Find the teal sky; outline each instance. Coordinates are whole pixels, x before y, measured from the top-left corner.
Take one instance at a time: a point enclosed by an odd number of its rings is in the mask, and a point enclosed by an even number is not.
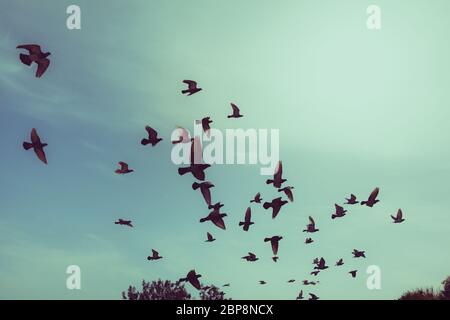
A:
[[[292,0],[279,2],[266,0],[188,1],[175,0],[129,1],[0,1],[0,220],[0,299],[118,299],[128,285],[158,278],[176,280],[195,267],[205,284],[232,284],[225,291],[233,299],[293,299],[303,286],[285,283],[290,279],[311,279],[312,258],[322,255],[331,266],[341,256],[347,262],[343,269],[331,268],[319,276],[319,286],[302,288],[325,299],[394,299],[410,288],[437,285],[450,273],[450,204],[448,200],[450,173],[450,117],[449,4],[447,0],[426,1]],[[227,232],[197,221],[208,213],[200,194],[191,189],[193,177],[180,177],[170,159],[170,134],[177,124],[192,130],[193,120],[210,115],[215,128],[280,129],[280,154],[289,184],[295,186],[295,202],[284,207],[275,221],[262,207],[253,206],[255,224],[247,234],[237,226],[254,194],[259,190],[266,201],[278,196],[259,173],[260,165],[223,165],[210,168],[206,175],[215,185],[212,198],[225,204]],[[34,78],[34,71],[19,63],[17,44],[36,43],[52,53],[50,68],[41,79]],[[342,203],[351,192],[362,198],[378,185],[381,202],[372,209],[356,206],[340,221],[330,221],[335,203]],[[48,167],[20,146],[34,126],[47,144]],[[382,30],[373,31],[366,29],[366,8],[374,2],[382,9]],[[82,7],[82,29],[71,31],[66,28],[66,7],[72,3]],[[66,290],[66,267],[73,264],[82,267],[82,290]],[[139,145],[147,123],[160,132],[165,140],[153,149]],[[382,290],[366,289],[366,267],[378,264],[382,273]],[[320,230],[312,246],[305,246],[303,229],[310,214],[315,217]],[[269,245],[263,242],[263,237],[282,234],[278,264],[272,263]],[[190,98],[181,95],[183,79],[196,79],[204,90]],[[116,163],[126,160],[137,172],[126,176],[115,176]],[[238,120],[227,120],[230,101],[239,105],[245,117]],[[389,216],[401,207],[407,220],[403,225],[393,225]],[[122,228],[112,223],[120,217],[133,219],[136,228]],[[351,260],[352,248],[366,249],[367,260]],[[261,258],[254,265],[239,259],[250,250]],[[153,247],[165,258],[151,264],[146,258]],[[212,244],[204,243],[207,230],[218,239]],[[352,280],[346,272],[358,268],[360,277]],[[267,280],[267,286],[258,286],[257,280]]]

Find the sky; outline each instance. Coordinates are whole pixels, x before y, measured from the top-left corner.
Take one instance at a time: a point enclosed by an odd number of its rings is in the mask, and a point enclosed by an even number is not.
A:
[[[224,290],[232,299],[294,299],[299,291],[312,292],[324,299],[396,299],[406,290],[427,286],[437,286],[450,272],[450,204],[448,200],[450,174],[449,119],[450,46],[448,40],[450,3],[445,0],[428,1],[288,0],[281,2],[263,0],[193,1],[169,0],[138,1],[31,1],[4,0],[0,2],[0,230],[0,299],[119,299],[128,286],[158,279],[177,280],[193,268],[202,275],[203,284],[232,285]],[[259,191],[265,201],[280,195],[260,173],[260,165],[213,165],[207,172],[207,179],[213,182],[212,198],[225,204],[227,231],[220,230],[211,224],[197,222],[209,213],[199,192],[192,190],[193,176],[179,176],[171,158],[170,135],[177,125],[192,130],[195,120],[210,115],[215,129],[278,129],[280,154],[287,184],[295,187],[295,201],[285,206],[275,220],[261,206],[252,205],[254,224],[247,233],[238,227],[251,198]],[[36,43],[51,52],[49,69],[40,80],[18,58],[17,44]],[[349,207],[347,217],[331,221],[335,203],[342,204],[350,192],[363,199],[376,187],[380,187],[380,203],[371,208],[359,206]],[[316,280],[310,275],[313,258],[323,256],[331,267],[342,256],[346,264],[340,269],[332,267],[319,275],[320,284],[312,288],[299,285],[302,279]],[[20,144],[29,140],[30,129],[35,127],[47,146],[48,167],[41,163],[31,151],[26,152]],[[66,8],[73,3],[81,7],[81,30],[66,29]],[[381,7],[382,29],[368,30],[366,7],[374,3]],[[66,267],[77,264],[81,269],[81,290],[66,289]],[[139,145],[147,124],[158,130],[164,140],[154,148]],[[381,269],[381,290],[368,290],[366,268],[374,264]],[[315,243],[306,247],[304,228],[311,214],[321,231],[313,236]],[[262,239],[282,234],[278,263],[272,262],[270,246]],[[204,90],[190,97],[182,96],[183,79],[195,79]],[[127,161],[136,172],[123,176],[113,174],[119,161]],[[240,119],[227,119],[233,101],[245,116]],[[401,207],[407,221],[396,226],[390,218]],[[153,247],[165,258],[151,263],[146,258]],[[113,224],[119,218],[133,219],[134,229]],[[251,264],[239,258],[253,251],[261,260]],[[352,259],[351,250],[366,250],[367,260]],[[211,232],[217,241],[205,244],[206,232]],[[360,270],[355,280],[346,272]],[[268,285],[260,286],[258,280],[266,280]]]

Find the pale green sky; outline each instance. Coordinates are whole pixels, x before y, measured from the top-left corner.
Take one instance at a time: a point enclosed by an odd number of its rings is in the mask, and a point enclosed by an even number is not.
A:
[[[285,283],[288,279],[307,280],[313,257],[323,256],[331,266],[342,256],[347,263],[343,269],[330,268],[320,276],[320,286],[302,289],[326,299],[394,299],[406,290],[420,286],[437,285],[450,273],[450,205],[448,201],[450,117],[448,21],[449,2],[444,0],[428,1],[295,0],[278,2],[265,0],[190,1],[173,0],[131,1],[0,1],[0,145],[3,153],[0,162],[0,298],[77,299],[117,299],[129,284],[139,284],[142,279],[178,279],[195,267],[206,284],[232,283],[225,291],[233,299],[294,299],[302,285]],[[215,128],[280,129],[280,153],[288,183],[295,186],[295,202],[284,207],[276,221],[264,209],[253,206],[255,224],[247,234],[237,227],[253,194],[260,191],[265,201],[279,196],[259,174],[260,166],[217,165],[206,172],[215,186],[212,198],[225,203],[227,232],[197,221],[208,213],[200,194],[191,190],[192,177],[180,177],[170,159],[170,134],[177,124],[191,129],[194,120],[210,114]],[[17,44],[38,43],[52,53],[49,71],[39,80],[18,60]],[[343,220],[330,221],[335,202],[340,203],[351,193],[364,198],[378,185],[381,202],[372,209],[355,206]],[[49,165],[45,167],[20,147],[34,126],[48,146]],[[67,265],[78,264],[82,271],[82,291],[68,291],[65,286]],[[147,123],[159,131],[166,140],[152,150],[139,145]],[[375,2],[382,10],[382,30],[373,31],[366,29],[366,7]],[[66,30],[66,6],[77,3],[82,9],[82,30]],[[370,265],[381,266],[382,290],[367,290],[365,268]],[[314,216],[320,229],[312,246],[305,246],[303,229],[310,214]],[[204,90],[188,99],[180,94],[183,79],[196,79]],[[263,237],[282,234],[278,264],[272,263],[270,247],[263,241]],[[113,175],[117,161],[128,161],[137,172],[124,177]],[[227,119],[230,101],[239,105],[245,117],[236,121]],[[401,207],[407,220],[403,225],[392,225],[389,215]],[[132,231],[112,224],[117,217],[131,218],[136,226]],[[366,249],[367,260],[351,260],[352,248]],[[151,264],[146,259],[153,247],[166,258]],[[261,258],[253,265],[239,259],[250,250]],[[204,244],[207,230],[218,239],[213,244]],[[352,280],[346,272],[357,268],[361,275]],[[261,288],[257,280],[266,280],[269,284]]]

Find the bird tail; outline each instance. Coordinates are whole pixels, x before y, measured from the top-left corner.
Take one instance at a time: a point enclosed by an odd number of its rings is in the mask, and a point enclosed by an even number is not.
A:
[[[274,181],[270,179],[268,179],[267,181],[266,179],[266,184],[272,184]]]
[[[256,202],[255,201],[255,200],[251,200],[250,203]]]
[[[206,219],[208,218],[201,218],[200,221],[202,223],[208,220]]]
[[[191,92],[188,90],[182,90],[182,94],[185,94]]]
[[[20,54],[20,59],[23,64],[30,66],[32,62],[30,56],[25,54]]]
[[[23,143],[23,147],[25,150],[29,150],[29,149],[33,148],[33,144],[32,143],[24,142]]]
[[[244,222],[239,222],[239,226],[241,226],[245,224]]]
[[[191,171],[191,168],[189,167],[185,167],[181,168],[178,168],[178,171],[179,175],[183,175]]]
[[[195,181],[192,185],[193,190],[197,190],[200,186],[200,184],[196,182]]]
[[[149,139],[145,139],[145,138],[141,140],[141,144],[144,145],[144,146],[149,144],[150,142],[150,140]]]
[[[271,204],[267,202],[266,201],[263,205],[264,209],[267,209],[271,207]]]

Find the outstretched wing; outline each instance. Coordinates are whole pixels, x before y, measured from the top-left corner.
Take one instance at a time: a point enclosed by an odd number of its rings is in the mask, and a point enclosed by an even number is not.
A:
[[[233,111],[233,115],[237,116],[238,115],[240,114],[240,111],[238,107],[233,103],[231,103],[231,106]]]
[[[402,209],[398,209],[397,214],[397,218],[398,220],[402,219],[403,213],[402,214]]]
[[[189,89],[193,89],[197,88],[197,82],[192,80],[184,80],[183,83],[187,84]]]
[[[154,257],[158,257],[159,255],[159,254],[156,250],[152,249],[152,256]]]
[[[44,74],[48,67],[50,63],[50,60],[46,58],[44,59],[39,60],[38,65],[38,67],[36,73],[36,77],[39,78]]]
[[[271,241],[272,250],[274,255],[277,255],[278,251],[279,243],[278,241]]]
[[[28,50],[30,54],[38,54],[42,52],[40,46],[35,44],[28,44],[26,45],[21,45],[17,46],[17,49],[23,49]]]
[[[31,132],[31,141],[33,145],[37,145],[40,144],[40,138],[38,134],[37,135],[37,131],[34,127]]]
[[[379,187],[375,188],[372,192],[369,197],[369,201],[371,202],[375,201],[377,197],[379,192],[379,188],[377,188]]]
[[[313,218],[310,216],[309,215],[309,220],[311,225],[314,226],[315,226],[315,222]]]
[[[282,167],[282,163],[283,162],[279,161],[276,167],[274,177],[275,180],[281,180],[282,178],[282,174],[283,170]]]
[[[245,222],[248,223],[251,221],[251,209],[252,208],[248,207],[245,214]]]
[[[122,162],[119,162],[120,167],[121,165],[121,169],[125,171],[129,169],[127,168],[129,168],[127,163],[120,161]]]
[[[146,126],[145,129],[146,130],[148,134],[150,139],[156,139],[157,137],[157,133],[154,129],[149,126]]]

